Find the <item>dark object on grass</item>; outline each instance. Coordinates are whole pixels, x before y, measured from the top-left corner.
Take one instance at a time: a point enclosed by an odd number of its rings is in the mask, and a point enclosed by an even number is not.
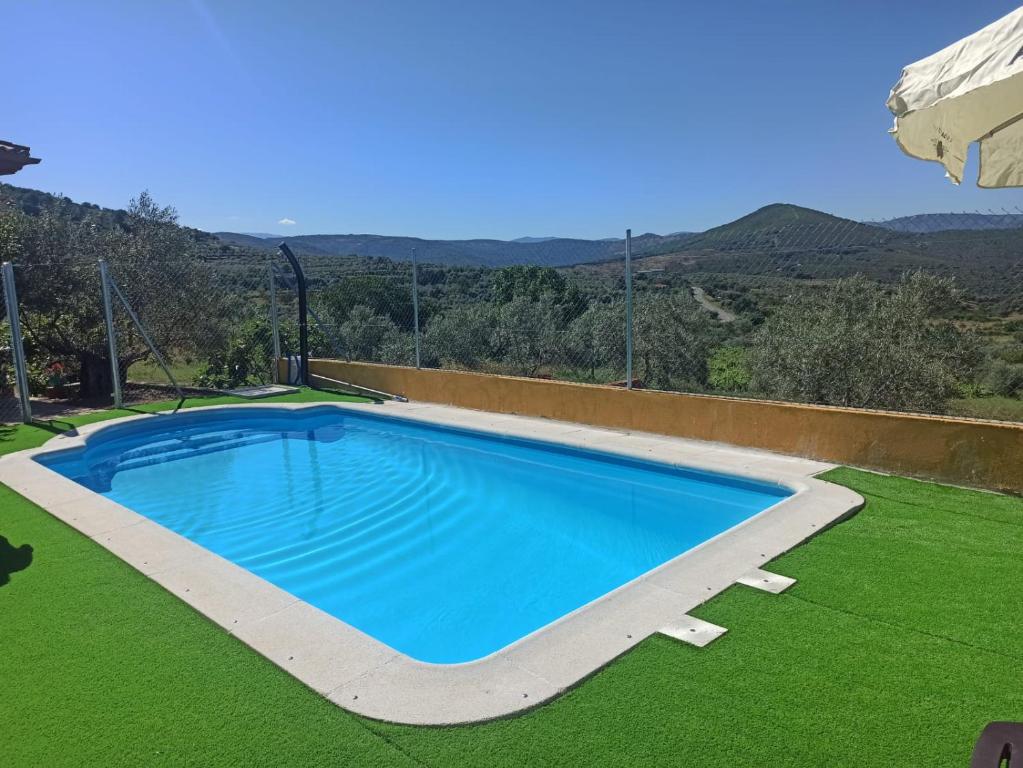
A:
[[[1023,768],[1023,723],[1003,722],[991,722],[985,727],[976,743],[970,764],[970,768],[1019,768]]]
[[[15,547],[4,537],[0,535],[0,588],[10,582],[10,574],[25,569],[32,563],[33,549],[29,544],[24,544],[19,547]]]

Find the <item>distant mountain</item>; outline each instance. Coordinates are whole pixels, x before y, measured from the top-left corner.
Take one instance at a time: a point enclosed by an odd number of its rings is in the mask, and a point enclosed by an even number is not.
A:
[[[215,235],[225,243],[236,246],[267,249],[276,247],[279,240],[286,242],[297,254],[313,256],[333,256],[352,255],[408,261],[414,247],[421,262],[458,266],[480,266],[495,267],[518,264],[535,264],[558,267],[622,259],[624,252],[624,239],[614,238],[591,240],[550,237],[525,237],[510,241],[482,239],[468,240],[430,240],[417,238],[363,234],[286,236],[269,240],[249,234],[219,232]],[[898,236],[887,230],[865,225],[818,211],[787,204],[772,204],[732,222],[701,233],[681,232],[665,235],[646,233],[632,237],[633,253],[636,258],[701,249],[727,249],[746,246],[755,240],[776,248],[810,242],[814,236],[822,243],[828,237],[848,243],[876,242]]]
[[[900,232],[923,234],[944,231],[998,230],[1023,228],[1023,214],[939,213],[921,214],[900,217],[877,223],[877,226]]]
[[[684,277],[695,285],[719,279],[723,275],[777,279],[825,280],[861,274],[882,282],[893,282],[908,272],[920,270],[956,279],[956,285],[985,305],[1000,312],[1023,312],[1023,294],[1019,287],[1019,255],[1023,250],[1023,229],[945,230],[925,233],[903,232],[865,224],[792,205],[770,205],[728,224],[691,237],[678,243],[639,252],[635,274],[658,272]],[[607,263],[595,265],[580,265],[576,268],[620,275],[621,264]]]
[[[812,209],[789,204],[771,204],[729,223],[693,236],[689,243],[690,248],[700,247],[705,244],[716,244],[721,242],[772,239],[780,245],[792,244],[809,247],[815,244],[825,244],[842,239],[851,241],[884,237],[884,231],[875,227]]]
[[[288,244],[296,254],[315,256],[337,256],[352,255],[387,258],[396,261],[409,261],[414,247],[421,262],[457,266],[502,266],[518,264],[540,264],[557,267],[616,258],[623,252],[624,246],[620,241],[606,242],[564,238],[541,239],[535,242],[514,242],[484,239],[464,240],[431,240],[409,237],[361,234],[287,236],[279,239]],[[229,245],[267,249],[276,247],[278,240],[266,240],[236,233],[218,232],[216,236]]]
[[[651,235],[641,248],[633,250],[640,256],[655,256],[676,254],[691,260],[696,253],[711,251],[803,251],[881,244],[904,236],[890,231],[811,209],[789,204],[771,204],[726,224],[698,233],[681,234],[658,242]]]
[[[919,214],[870,225],[789,204],[771,204],[731,222],[700,233],[678,232],[667,235],[648,233],[633,237],[633,256],[647,261],[636,268],[750,273],[770,266],[792,252],[827,260],[837,270],[857,270],[884,280],[916,268],[936,269],[956,276],[963,284],[988,285],[991,274],[1002,274],[1006,263],[1017,265],[1023,242],[1023,214]],[[624,240],[616,237],[595,240],[549,237],[525,237],[512,241],[486,239],[464,240],[438,240],[365,234],[284,236],[267,233],[209,233],[189,228],[196,241],[230,252],[234,246],[250,250],[273,250],[280,241],[288,242],[296,253],[324,257],[353,256],[408,261],[414,247],[421,262],[455,266],[495,267],[518,264],[532,264],[562,267],[620,261],[624,254]],[[92,219],[118,227],[127,224],[127,212],[30,189],[0,183],[0,205],[13,205],[32,217],[54,207],[72,219]],[[606,269],[620,270],[620,264],[608,263]]]

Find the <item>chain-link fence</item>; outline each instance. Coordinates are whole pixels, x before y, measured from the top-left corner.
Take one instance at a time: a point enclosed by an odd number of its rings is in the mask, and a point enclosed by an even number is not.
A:
[[[272,286],[270,281],[282,279],[271,270],[272,260],[267,256],[241,259],[215,258],[170,261],[140,265],[110,263],[109,273],[114,293],[113,312],[126,404],[176,396],[178,387],[187,395],[271,382],[275,378],[272,298],[279,301],[277,308],[283,344],[294,338],[293,298],[285,287]]]
[[[267,254],[224,254],[221,249],[198,249],[178,258],[96,260],[79,256],[15,263],[9,267],[17,292],[22,339],[26,357],[26,387],[31,394],[36,416],[76,408],[103,407],[118,400],[125,406],[214,393],[227,389],[274,382],[279,372],[275,361],[297,351],[297,302],[289,281],[287,264]],[[0,366],[0,417],[7,424],[25,417],[18,400],[9,321],[4,314]]]
[[[571,275],[567,270],[527,263],[495,267],[424,262],[411,248],[404,259],[299,255],[309,286],[309,301],[313,324],[312,355],[367,362],[453,368],[527,376],[603,382],[621,380],[625,375],[624,356],[616,346],[624,350],[624,270],[621,255],[624,243],[604,243],[599,246],[607,274]],[[557,257],[569,263],[593,258],[592,243],[572,241]],[[467,263],[494,257],[488,240],[480,253],[465,251],[459,257]],[[618,314],[621,318],[617,328],[610,327]]]
[[[308,285],[310,355],[316,357],[834,405],[1023,420],[1023,214],[1014,211],[910,217],[887,222],[855,222],[788,206],[774,206],[708,232],[589,241],[548,238],[511,243],[494,241],[435,242],[400,251],[370,239],[349,256],[292,242]],[[230,246],[208,238],[169,247],[155,234],[145,241],[117,242],[109,253],[72,244],[67,251],[40,248],[13,263],[32,396],[92,405],[109,401],[113,380],[98,260],[108,262],[116,354],[125,403],[173,399],[179,388],[193,394],[273,381],[276,357],[298,353],[298,301],[295,274],[276,250]],[[19,412],[7,326],[0,352],[0,419],[15,420]]]
[[[517,259],[504,251],[502,266],[487,267],[449,262],[486,262],[493,254],[491,242],[433,254],[449,263],[417,260],[414,283],[411,251],[406,258],[303,256],[322,335],[315,354],[349,360],[407,365],[421,366],[662,389],[846,406],[1023,420],[1023,215],[1012,212],[938,215],[883,222],[857,222],[780,206],[708,232],[664,237],[645,235],[632,238],[631,290],[626,286],[625,239],[592,242],[552,240]]]

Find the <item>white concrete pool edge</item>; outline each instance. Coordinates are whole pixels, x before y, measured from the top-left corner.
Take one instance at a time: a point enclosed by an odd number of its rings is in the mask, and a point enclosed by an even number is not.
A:
[[[80,447],[89,435],[113,425],[141,419],[174,417],[148,414],[98,422],[54,438],[42,447],[0,457],[0,481],[100,544],[313,689],[345,709],[375,719],[408,724],[441,725],[476,722],[510,715],[536,706],[569,689],[652,634],[679,624],[686,614],[759,567],[859,509],[864,500],[852,491],[812,477],[832,465],[716,444],[419,403],[255,403],[188,410],[333,408],[379,412],[405,419],[568,445],[781,484],[796,493],[718,536],[483,659],[451,666],[417,662],[174,532],[63,477],[33,460],[39,454]]]

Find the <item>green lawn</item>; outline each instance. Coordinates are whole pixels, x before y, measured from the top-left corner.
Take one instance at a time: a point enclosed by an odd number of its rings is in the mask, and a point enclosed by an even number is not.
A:
[[[159,364],[152,360],[144,360],[135,363],[129,367],[127,374],[128,380],[133,382],[154,383],[161,385],[167,385],[169,381],[168,377]],[[179,385],[186,386],[195,384],[203,365],[199,362],[190,362],[171,359],[168,363],[169,369]]]
[[[854,488],[869,501],[861,513],[773,563],[771,569],[800,579],[797,585],[779,597],[736,586],[698,610],[698,616],[730,628],[727,636],[702,651],[656,635],[561,699],[520,717],[468,728],[412,728],[365,721],[323,700],[104,550],[0,485],[0,533],[13,546],[32,545],[33,561],[0,588],[0,720],[4,765],[207,765],[750,766],[963,766],[980,727],[992,719],[1023,719],[1023,632],[1019,625],[1023,571],[1023,500],[841,469],[827,478]],[[0,452],[37,445],[53,433],[45,429],[17,427],[2,437]],[[0,585],[5,562],[17,564],[18,556],[0,543]]]

